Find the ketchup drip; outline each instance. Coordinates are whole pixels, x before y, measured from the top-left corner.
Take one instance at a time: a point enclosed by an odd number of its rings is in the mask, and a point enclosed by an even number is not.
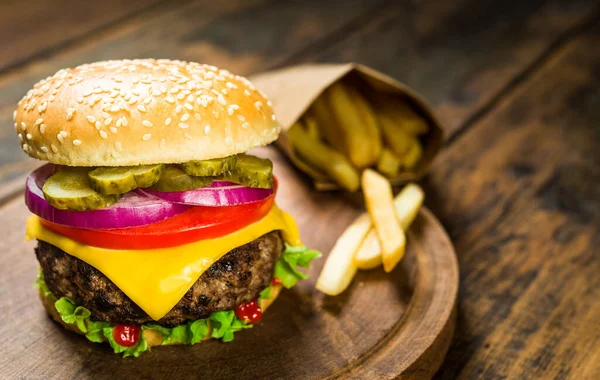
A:
[[[281,280],[275,277],[273,277],[271,282],[273,286],[274,285],[282,285],[282,284]]]
[[[131,347],[136,345],[138,341],[140,336],[141,330],[140,326],[134,325],[116,325],[113,329],[113,337],[118,344],[124,347]]]
[[[258,323],[261,319],[263,314],[261,309],[256,300],[254,300],[247,303],[238,305],[235,310],[235,313],[238,319],[245,321],[251,324]]]

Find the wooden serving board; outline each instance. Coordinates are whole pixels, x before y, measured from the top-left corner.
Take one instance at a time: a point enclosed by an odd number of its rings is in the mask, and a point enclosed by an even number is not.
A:
[[[0,378],[143,378],[147,379],[218,378],[252,379],[267,378],[321,378],[354,377],[383,379],[400,377],[420,379],[431,377],[439,367],[448,349],[455,327],[458,284],[458,268],[452,244],[439,222],[426,208],[422,210],[408,233],[408,251],[400,265],[389,275],[380,269],[359,273],[348,290],[340,296],[328,297],[316,291],[314,285],[324,260],[317,261],[310,272],[311,278],[284,292],[256,327],[237,333],[233,343],[209,341],[193,346],[158,347],[136,359],[124,359],[113,353],[108,345],[92,344],[82,337],[59,328],[49,319],[39,303],[33,284],[38,266],[33,252],[34,242],[23,242],[25,220],[28,212],[19,193],[0,202],[0,224],[2,231],[0,262],[0,314],[2,318],[0,329]],[[341,232],[362,210],[356,201],[337,193],[318,193],[311,190],[308,184],[275,149],[266,148],[257,153],[273,159],[280,184],[277,200],[279,205],[295,217],[306,245],[327,253]]]

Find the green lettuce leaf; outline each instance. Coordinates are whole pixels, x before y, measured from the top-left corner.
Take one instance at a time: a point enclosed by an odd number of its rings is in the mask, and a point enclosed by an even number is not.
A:
[[[259,301],[262,299],[267,299],[271,298],[271,285],[270,285],[265,288],[259,293]]]
[[[68,298],[63,297],[55,302],[55,307],[64,322],[70,324],[75,323],[76,321],[75,311],[77,308],[76,304]]]
[[[234,311],[221,311],[213,313],[209,318],[212,323],[212,331],[211,335],[213,338],[220,339],[224,342],[228,342],[232,341],[234,337],[234,333],[243,329],[252,328],[252,324],[247,324],[236,317]]]
[[[150,349],[144,336],[143,331],[146,327],[142,326],[138,343],[132,347],[125,347],[120,345],[114,340],[113,333],[113,327],[109,326],[102,329],[104,336],[108,341],[112,348],[115,353],[123,353],[123,357],[133,356],[138,357],[144,352]]]
[[[321,253],[315,250],[311,250],[304,246],[296,247],[285,244],[286,249],[284,251],[281,257],[277,262],[275,267],[274,276],[282,282],[283,286],[289,289],[295,285],[300,280],[308,278],[308,275],[298,269],[298,267],[307,268],[309,267],[311,261],[322,256]]]
[[[87,323],[87,330],[86,337],[91,341],[96,343],[100,343],[104,342],[104,336],[103,329],[111,325],[107,322],[102,322],[90,321],[88,318]]]
[[[189,342],[191,344],[195,344],[200,342],[208,335],[209,331],[209,327],[208,320],[204,319],[193,321],[188,323],[190,334],[191,334]]]
[[[42,270],[40,269],[37,276],[35,283],[34,282],[34,287],[38,288],[44,297],[48,297],[52,300],[55,300],[55,298],[46,285]]]

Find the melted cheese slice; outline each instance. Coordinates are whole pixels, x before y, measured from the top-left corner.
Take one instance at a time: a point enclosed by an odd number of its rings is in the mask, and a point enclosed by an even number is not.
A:
[[[175,247],[149,250],[119,250],[102,248],[85,245],[46,229],[41,223],[39,217],[33,215],[27,220],[26,239],[38,239],[51,244],[93,266],[105,275],[152,318],[158,320],[170,311],[205,271],[220,258],[233,249],[248,243],[271,231],[281,230],[285,241],[292,245],[301,245],[295,221],[275,205],[264,218],[244,228],[222,237],[200,241]]]

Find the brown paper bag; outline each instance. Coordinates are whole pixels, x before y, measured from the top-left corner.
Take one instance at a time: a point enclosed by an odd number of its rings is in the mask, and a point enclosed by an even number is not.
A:
[[[338,185],[314,170],[307,165],[296,156],[287,137],[286,132],[310,107],[313,102],[333,83],[351,76],[355,76],[357,80],[363,81],[375,91],[401,95],[411,105],[414,110],[427,120],[430,126],[429,132],[420,138],[423,144],[423,156],[417,165],[409,172],[402,172],[396,177],[390,180],[392,185],[396,186],[422,178],[430,166],[434,158],[441,149],[444,141],[443,129],[430,108],[420,95],[405,85],[381,73],[362,65],[354,63],[345,64],[313,64],[297,66],[275,71],[258,74],[250,78],[254,85],[263,92],[272,101],[275,112],[282,128],[282,132],[277,144],[299,169],[311,177],[317,190],[330,190],[339,189]]]

